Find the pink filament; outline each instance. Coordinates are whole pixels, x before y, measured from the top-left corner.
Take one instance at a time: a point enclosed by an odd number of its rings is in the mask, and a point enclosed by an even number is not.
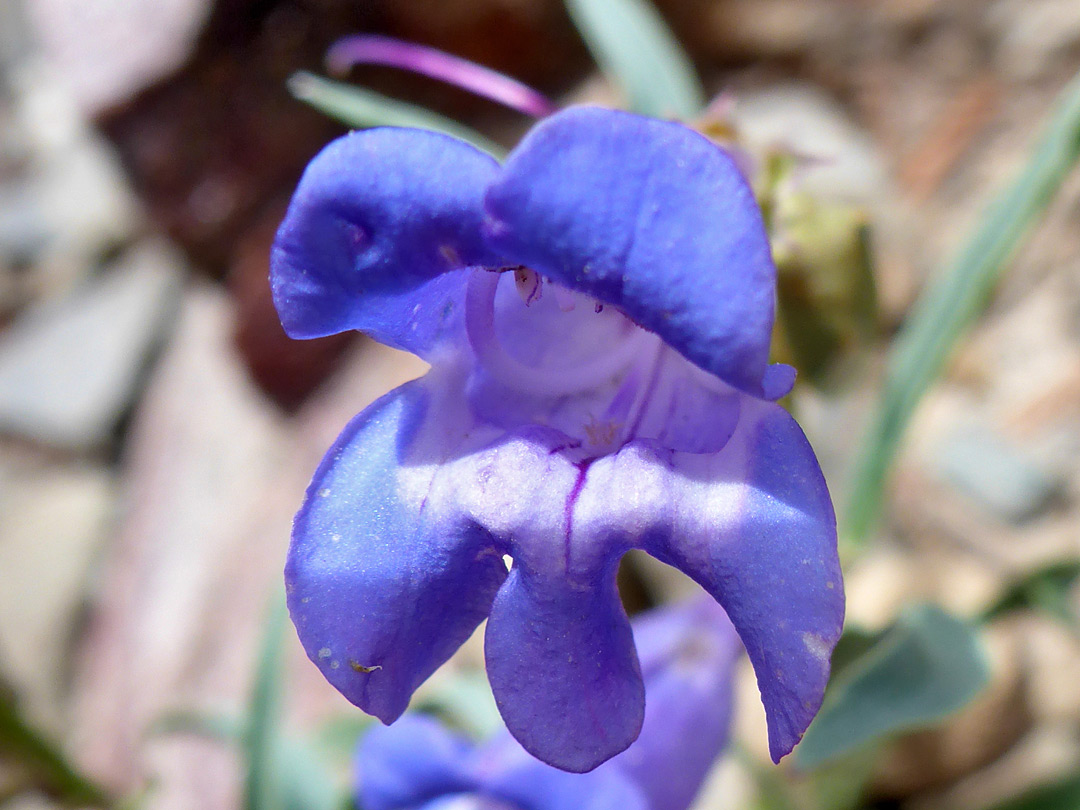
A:
[[[342,74],[355,64],[378,64],[409,70],[462,88],[532,117],[543,117],[556,111],[555,105],[541,94],[526,85],[498,72],[430,47],[378,35],[358,35],[338,40],[328,51],[326,59],[330,72]]]

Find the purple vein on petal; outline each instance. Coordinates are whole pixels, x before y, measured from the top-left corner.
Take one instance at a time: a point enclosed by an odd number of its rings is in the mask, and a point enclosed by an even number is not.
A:
[[[573,526],[573,512],[579,497],[584,487],[591,461],[587,460],[574,465],[578,468],[578,473],[575,481],[564,505],[564,557],[566,573],[570,573]]]
[[[543,95],[524,84],[501,73],[433,48],[380,35],[358,35],[344,38],[333,44],[327,53],[326,60],[330,72],[340,75],[356,64],[379,64],[409,70],[457,86],[533,117],[544,117],[556,111],[556,106]]]

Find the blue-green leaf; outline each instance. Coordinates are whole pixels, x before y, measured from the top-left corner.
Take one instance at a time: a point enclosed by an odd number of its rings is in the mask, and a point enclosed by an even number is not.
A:
[[[316,728],[310,738],[312,749],[319,754],[319,758],[330,767],[337,767],[351,762],[359,740],[370,728],[375,721],[374,717],[358,711],[349,711],[348,713],[332,717]]]
[[[279,739],[273,753],[274,777],[279,784],[277,789],[282,797],[285,810],[338,810],[346,804],[348,792],[340,789],[338,782],[324,765],[316,750],[307,742],[288,736]]]
[[[876,522],[881,508],[886,477],[906,427],[924,393],[938,375],[958,338],[985,306],[996,283],[1007,262],[1080,157],[1080,75],[1065,90],[1041,142],[1013,185],[987,210],[973,236],[942,276],[920,296],[889,357],[883,394],[866,440],[862,443],[853,471],[853,487],[847,510],[844,537],[853,547],[863,543]]]
[[[419,128],[443,133],[467,142],[500,160],[507,154],[505,149],[471,128],[422,107],[387,97],[367,89],[334,81],[301,71],[292,75],[288,82],[288,87],[293,96],[349,127],[360,128],[387,126]]]
[[[441,680],[416,704],[416,710],[436,714],[449,723],[477,739],[486,738],[502,727],[502,722],[486,676],[481,672],[464,672]]]
[[[964,706],[985,687],[989,679],[988,665],[974,631],[963,622],[934,606],[924,604],[905,611],[891,630],[865,654],[845,669],[831,686],[824,705],[796,750],[796,762],[802,768],[813,768],[886,737],[902,732],[931,725]]]
[[[704,92],[689,59],[662,18],[648,0],[566,0],[566,6],[575,24],[600,67],[613,83],[622,90],[631,109],[642,114],[663,118],[693,119],[705,106]]]

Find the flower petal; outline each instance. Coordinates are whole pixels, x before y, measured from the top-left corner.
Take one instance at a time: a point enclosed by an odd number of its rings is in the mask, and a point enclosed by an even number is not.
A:
[[[375,727],[366,733],[356,754],[357,804],[367,810],[402,810],[415,807],[442,795],[459,793],[476,788],[476,781],[468,771],[465,762],[472,752],[472,746],[467,740],[446,730],[440,723],[428,716],[409,714],[390,727]]]
[[[458,508],[478,524],[486,527],[513,559],[513,568],[493,602],[485,636],[485,653],[488,675],[497,704],[510,732],[533,756],[564,770],[585,772],[624,749],[639,733],[643,712],[643,687],[629,623],[616,590],[615,576],[624,547],[578,529],[574,508],[588,473],[588,462],[573,463],[564,453],[566,437],[554,430],[533,425],[471,454],[453,466],[453,479],[463,482],[454,494]]]
[[[561,771],[522,753],[521,763],[497,775],[487,784],[487,790],[493,795],[510,802],[512,806],[534,810],[652,810],[645,797],[633,781],[614,769],[601,768],[586,774]]]
[[[617,306],[640,325],[657,334],[695,364],[748,394],[761,396],[773,321],[775,274],[764,226],[750,187],[728,155],[703,136],[681,125],[598,108],[574,108],[551,117],[534,128],[513,152],[485,199],[489,243],[513,263],[525,264],[567,286]]]
[[[466,273],[453,271],[479,264],[499,264],[480,238],[482,195],[499,167],[491,157],[452,137],[420,130],[381,128],[352,133],[332,142],[309,164],[295,193],[272,249],[270,278],[275,304],[286,331],[294,338],[318,337],[353,329],[364,331],[380,342],[418,353],[426,353],[434,343],[458,327]]]
[[[842,628],[844,597],[838,558],[835,520],[827,489],[811,448],[794,420],[779,406],[744,395],[736,430],[720,452],[712,454],[671,453],[646,442],[628,445],[616,455],[595,461],[578,501],[577,520],[595,535],[622,538],[687,573],[719,601],[735,626],[754,665],[768,718],[771,752],[777,760],[793,748],[819,708],[829,672],[830,654]]]
[[[722,452],[715,457],[683,456],[673,462],[684,482],[678,489],[675,522],[669,535],[657,537],[647,550],[692,576],[721,603],[737,629],[755,669],[768,719],[770,750],[775,762],[792,750],[819,709],[830,669],[830,655],[842,629],[844,609],[843,586],[837,551],[836,524],[829,493],[812,450],[795,421],[779,406],[746,398],[738,431]]]
[[[723,610],[709,597],[703,595],[697,600],[651,612],[634,618],[634,633],[646,686],[646,713],[641,735],[627,750],[600,769],[617,768],[634,781],[648,798],[650,810],[687,810],[728,739],[731,718],[734,665],[741,649],[735,630]]]
[[[566,771],[587,772],[624,749],[638,736],[643,718],[644,691],[630,627],[616,590],[614,565],[598,575],[594,583],[534,577],[517,563],[494,601],[485,636],[487,670],[495,698],[507,727],[525,749],[543,761]]]
[[[469,429],[455,424],[452,411],[432,402],[432,383],[425,377],[395,390],[358,415],[328,452],[313,479],[295,523],[286,571],[289,607],[304,649],[331,683],[352,702],[389,724],[403,712],[413,691],[460,646],[486,616],[495,592],[506,576],[505,566],[488,533],[474,522],[456,518],[451,510],[427,508],[427,495],[447,472],[438,460],[445,459],[456,430]],[[434,458],[427,466],[401,460],[406,453]],[[432,411],[438,414],[434,426],[423,418]]]

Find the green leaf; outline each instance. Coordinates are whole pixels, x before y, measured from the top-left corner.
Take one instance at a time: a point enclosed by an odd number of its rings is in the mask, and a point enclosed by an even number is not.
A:
[[[883,394],[854,467],[853,486],[846,514],[844,540],[854,547],[862,544],[876,523],[881,508],[886,478],[906,427],[921,398],[939,374],[956,341],[985,306],[998,279],[1014,252],[1080,157],[1080,75],[1064,91],[1048,127],[1031,160],[1011,186],[986,211],[976,232],[945,272],[920,297],[894,345],[887,368]]]
[[[931,725],[964,706],[985,687],[989,679],[989,669],[975,632],[964,623],[935,606],[925,605],[906,610],[892,629],[866,653],[844,670],[831,686],[824,705],[796,750],[796,763],[803,768],[814,768],[887,736]]]
[[[631,109],[636,112],[660,118],[693,119],[706,106],[704,93],[690,61],[657,11],[647,0],[566,0],[566,6],[578,30],[601,68],[613,83],[622,90]]]
[[[410,127],[440,132],[467,142],[501,161],[506,155],[505,149],[471,128],[422,107],[387,97],[373,91],[323,78],[301,70],[290,77],[287,86],[294,97],[348,126],[360,129],[379,126]]]
[[[813,796],[812,806],[817,810],[854,810],[861,805],[861,800],[874,773],[881,752],[878,746],[870,745],[837,759],[833,760],[804,777],[803,792]]]
[[[66,758],[59,748],[24,720],[18,710],[13,693],[3,690],[0,696],[0,758],[8,766],[4,769],[23,776],[27,787],[35,789],[65,806],[108,806],[110,801],[107,791],[82,774]]]
[[[416,710],[435,714],[447,722],[477,739],[486,738],[502,727],[502,721],[493,697],[486,675],[481,672],[463,672],[442,680],[416,704]]]
[[[347,794],[339,789],[337,782],[324,766],[315,749],[303,741],[290,736],[278,740],[273,753],[273,766],[272,776],[278,783],[276,789],[283,798],[283,806],[288,810],[339,810],[348,800]]]
[[[375,718],[361,712],[355,711],[329,719],[317,728],[311,739],[313,747],[320,754],[323,761],[329,760],[331,764],[346,764],[351,762],[360,737],[369,730]]]
[[[1080,807],[1080,772],[1054,783],[1037,787],[1015,798],[993,806],[990,810],[1075,810]]]
[[[793,794],[793,785],[782,777],[779,771],[770,764],[766,766],[737,742],[731,744],[731,751],[753,779],[756,789],[755,799],[751,806],[752,810],[799,810]]]
[[[1011,584],[996,602],[985,610],[981,618],[986,621],[1014,611],[1028,609],[1040,610],[1064,623],[1074,632],[1078,631],[1078,618],[1071,602],[1071,592],[1080,576],[1080,561],[1068,560],[1054,563],[1034,571]]]
[[[883,632],[872,632],[851,625],[845,626],[842,634],[833,650],[831,658],[831,676],[834,681],[850,666],[856,663],[879,642],[884,634]]]

